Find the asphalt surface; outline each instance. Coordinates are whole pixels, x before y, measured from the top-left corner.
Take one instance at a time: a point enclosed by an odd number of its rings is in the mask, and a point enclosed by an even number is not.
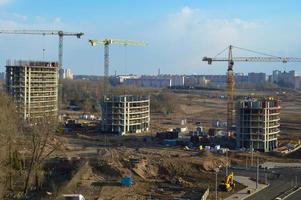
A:
[[[300,200],[301,198],[301,190],[300,190],[295,193],[291,195],[287,198],[285,199],[288,200]]]
[[[288,190],[292,188],[293,185],[295,185],[295,180],[297,176],[297,185],[301,187],[301,169],[293,168],[280,168],[278,169],[273,169],[265,171],[266,170],[260,169],[259,174],[259,181],[264,182],[265,182],[266,178],[267,178],[268,182],[270,185],[266,188],[259,192],[246,199],[249,200],[272,200],[284,193]],[[256,175],[256,169],[247,169],[249,170],[241,169],[231,169],[234,173],[238,175],[247,176],[253,178],[255,181]],[[298,191],[298,192],[292,195],[287,199],[291,200],[300,200],[301,198],[301,191]]]

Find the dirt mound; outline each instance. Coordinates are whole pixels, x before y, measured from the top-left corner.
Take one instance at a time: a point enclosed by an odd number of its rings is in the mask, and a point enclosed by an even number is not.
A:
[[[159,174],[164,176],[168,176],[172,177],[177,176],[185,176],[191,174],[192,171],[195,171],[195,168],[191,165],[192,164],[181,159],[173,159],[169,158],[167,159],[161,160],[161,162],[159,164]]]
[[[216,158],[205,158],[201,163],[201,169],[205,171],[214,171],[218,168],[226,165],[226,160],[224,158],[218,157]]]
[[[149,164],[149,162],[145,159],[143,159],[136,163],[135,163],[133,168],[132,169],[137,175],[144,179],[156,177],[158,175],[158,171],[157,167],[154,166]]]
[[[105,160],[100,160],[102,159],[98,160],[93,162],[91,162],[91,164],[93,168],[93,172],[103,177],[110,178],[121,178],[123,173],[123,172],[113,165],[112,165]]]

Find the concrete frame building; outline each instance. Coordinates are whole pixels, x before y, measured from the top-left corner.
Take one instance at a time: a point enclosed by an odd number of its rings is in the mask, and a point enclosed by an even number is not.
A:
[[[239,100],[236,106],[236,140],[238,148],[253,148],[260,151],[268,152],[276,148],[278,145],[277,137],[280,132],[280,109],[279,100],[275,99],[271,97],[258,99],[254,98]]]
[[[138,133],[150,130],[149,129],[150,121],[150,97],[148,96],[121,95],[119,96],[104,96],[101,108],[102,108],[102,131],[107,132],[122,134],[133,133]]]
[[[38,118],[45,117],[57,117],[58,109],[58,62],[30,61],[7,61],[6,68],[6,89],[8,94],[10,94],[16,104],[18,111],[24,120],[30,121]]]

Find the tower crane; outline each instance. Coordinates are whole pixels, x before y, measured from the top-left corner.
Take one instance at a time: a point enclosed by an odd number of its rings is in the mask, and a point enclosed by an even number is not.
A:
[[[65,32],[61,30],[0,30],[0,34],[16,34],[35,35],[43,35],[41,36],[50,35],[58,35],[59,37],[58,54],[59,74],[59,81],[58,90],[59,96],[58,105],[60,108],[63,98],[63,90],[62,86],[63,72],[63,40],[64,36],[74,36],[78,38],[80,38],[85,34],[82,32]],[[43,48],[43,52],[44,54],[44,50]]]
[[[62,74],[63,58],[63,40],[64,36],[74,36],[78,38],[80,38],[85,34],[81,32],[66,32],[59,30],[0,30],[0,34],[18,34],[37,35],[41,35],[45,36],[46,35],[58,35],[59,37],[58,56],[59,70],[60,74],[60,78],[62,78]]]
[[[113,39],[105,38],[107,39],[97,40],[93,39],[89,40],[89,41],[92,46],[100,45],[104,45],[104,86],[106,90],[106,82],[109,75],[109,46],[112,44],[116,45],[133,46],[146,46],[148,45],[144,42],[133,41],[120,39]]]
[[[230,45],[223,50],[214,57],[203,57],[202,61],[208,62],[209,66],[210,65],[214,62],[227,62],[228,64],[227,75],[227,127],[228,131],[231,131],[234,125],[234,117],[235,113],[234,104],[234,72],[233,70],[234,62],[280,62],[284,63],[291,62],[301,62],[301,58],[299,57],[283,57],[275,56],[264,53],[258,52],[256,51]],[[242,50],[261,55],[262,56],[246,57],[234,57],[233,54],[233,48]],[[224,58],[217,56],[219,56],[226,51],[228,51],[228,57]]]

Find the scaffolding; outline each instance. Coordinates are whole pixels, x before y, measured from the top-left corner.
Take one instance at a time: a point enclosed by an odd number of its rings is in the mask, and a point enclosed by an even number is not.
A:
[[[13,61],[9,60],[6,63],[6,88],[7,92],[13,99],[16,104],[18,112],[24,120],[32,121],[31,120],[47,116],[48,117],[57,117],[58,107],[58,62],[31,61],[17,60]]]
[[[280,109],[279,100],[271,97],[258,99],[254,98],[240,100],[237,102],[236,115],[236,139],[238,148],[252,148],[259,151],[268,152],[274,149],[279,145],[277,139],[280,132]]]
[[[118,96],[104,96],[101,106],[102,108],[102,132],[108,132],[121,134],[134,133],[140,133],[149,130],[150,120],[150,96],[122,95]]]

